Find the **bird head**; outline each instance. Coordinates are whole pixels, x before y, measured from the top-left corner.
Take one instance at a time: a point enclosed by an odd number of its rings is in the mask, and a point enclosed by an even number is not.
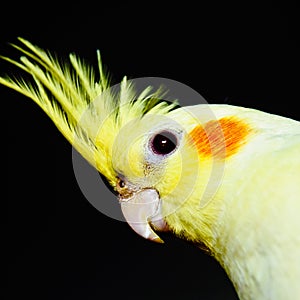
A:
[[[133,84],[124,80],[121,85],[118,99],[133,99],[132,101],[119,104],[100,126],[96,139],[96,145],[100,149],[107,149],[103,155],[103,159],[98,159],[102,156],[97,153],[96,162],[106,162],[97,164],[98,170],[105,176],[113,188],[117,192],[123,215],[133,230],[143,237],[158,242],[163,242],[155,231],[166,231],[171,230],[182,235],[184,226],[179,226],[187,221],[191,215],[200,208],[200,200],[207,191],[208,182],[211,177],[214,160],[199,154],[199,146],[203,150],[210,147],[209,142],[203,145],[204,139],[199,144],[193,133],[196,128],[201,128],[205,132],[203,125],[199,120],[207,121],[214,117],[208,106],[203,105],[196,115],[193,111],[193,107],[184,108],[180,107],[175,103],[164,101],[158,90],[146,99],[135,94]],[[128,95],[124,98],[122,94]]]
[[[195,122],[191,113],[179,107],[176,102],[164,101],[164,94],[159,90],[152,93],[150,88],[145,89],[140,96],[135,92],[134,83],[124,78],[119,87],[118,93],[113,92],[109,89],[102,93],[87,107],[77,126],[85,129],[95,113],[95,107],[103,107],[103,103],[108,100],[116,105],[110,107],[103,118],[103,108],[100,119],[89,126],[95,128],[93,145],[96,150],[93,154],[93,164],[109,183],[117,195],[124,216],[131,227],[139,234],[145,238],[158,242],[163,242],[154,230],[170,230],[165,217],[171,214],[181,205],[180,201],[176,202],[173,198],[185,200],[192,190],[192,186],[195,182],[198,166],[197,162],[198,156],[188,132]],[[81,144],[81,139],[72,144]]]
[[[189,172],[196,168],[197,156],[191,145],[185,130],[184,126],[177,122],[170,112],[159,114],[150,111],[142,116],[129,121],[119,131],[114,140],[111,151],[111,166],[114,174],[115,188],[118,193],[122,211],[127,221],[134,230],[143,237],[159,242],[162,241],[153,230],[167,230],[168,226],[165,217],[176,209],[180,203],[175,203],[173,199],[185,199],[179,195],[187,192],[191,185],[180,182],[184,177],[184,168],[189,168]]]

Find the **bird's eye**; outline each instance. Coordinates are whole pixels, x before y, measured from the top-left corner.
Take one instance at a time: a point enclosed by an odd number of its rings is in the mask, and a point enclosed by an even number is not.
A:
[[[151,143],[151,148],[154,153],[160,155],[166,155],[170,153],[176,148],[178,143],[177,138],[172,132],[166,131],[164,131],[157,134],[152,138]]]

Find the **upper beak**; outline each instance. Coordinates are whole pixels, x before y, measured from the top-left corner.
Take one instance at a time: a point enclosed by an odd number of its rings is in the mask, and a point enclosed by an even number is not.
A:
[[[154,189],[143,189],[133,193],[130,197],[122,197],[122,195],[119,196],[119,200],[121,205],[121,209],[124,216],[126,220],[133,230],[141,236],[145,238],[156,242],[163,243],[163,240],[157,235],[153,229],[154,228],[157,230],[164,231],[167,227],[165,222],[162,217],[161,212],[161,201],[158,192]]]

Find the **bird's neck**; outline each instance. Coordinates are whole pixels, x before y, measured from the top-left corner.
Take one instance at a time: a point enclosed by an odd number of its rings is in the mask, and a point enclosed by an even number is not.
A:
[[[174,231],[177,235],[195,243],[204,243],[211,253],[225,270],[235,287],[240,299],[289,299],[284,295],[300,295],[300,289],[296,281],[300,276],[299,261],[299,240],[295,239],[293,233],[299,224],[297,210],[290,210],[286,204],[285,193],[278,190],[273,194],[267,187],[267,182],[272,182],[276,187],[285,182],[291,182],[291,175],[278,175],[285,166],[283,161],[281,166],[271,155],[263,155],[264,165],[250,161],[246,164],[243,158],[228,163],[220,174],[216,173],[216,178],[222,174],[222,184],[216,188],[215,192],[209,201],[204,198],[199,202],[200,196],[206,194],[200,189],[196,190],[191,198],[184,203],[174,214],[175,221]],[[299,198],[297,193],[290,196],[290,207],[298,207]],[[277,172],[277,182],[272,175]],[[211,188],[210,193],[215,189]],[[174,224],[173,219],[170,225]],[[240,167],[243,162],[243,168]]]
[[[222,266],[233,283],[241,299],[260,299],[253,296],[257,295],[263,295],[264,291],[260,284],[265,284],[268,279],[268,249],[260,246],[263,244],[263,234],[261,239],[257,233],[256,222],[249,222],[248,217],[257,217],[254,211],[261,209],[253,202],[241,201],[239,194],[242,190],[242,186],[243,179],[237,170],[239,163],[236,161],[236,165],[231,163],[223,165],[216,163],[208,168],[202,169],[210,169],[211,174],[209,186],[203,180],[203,186],[210,187],[205,189],[198,188],[190,198],[180,206],[176,212],[167,217],[167,222],[174,233],[180,237],[198,244],[203,244]],[[253,209],[253,213],[248,215],[249,209]],[[247,176],[251,177],[250,169]],[[206,177],[201,174],[200,174],[201,179]]]

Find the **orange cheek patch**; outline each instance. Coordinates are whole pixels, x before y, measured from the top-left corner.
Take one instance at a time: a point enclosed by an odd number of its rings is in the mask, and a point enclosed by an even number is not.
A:
[[[247,138],[251,130],[248,124],[237,118],[233,117],[225,117],[218,120],[214,120],[207,122],[204,126],[198,125],[190,132],[190,136],[192,140],[196,146],[198,151],[202,156],[207,157],[213,156],[217,158],[227,158],[238,152],[239,148],[247,142]]]

